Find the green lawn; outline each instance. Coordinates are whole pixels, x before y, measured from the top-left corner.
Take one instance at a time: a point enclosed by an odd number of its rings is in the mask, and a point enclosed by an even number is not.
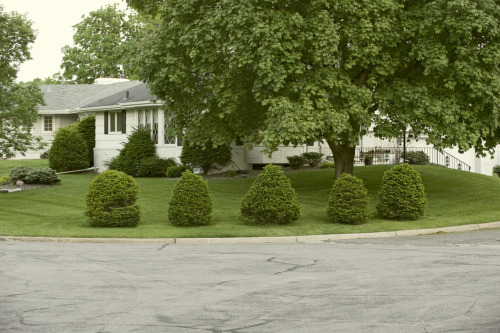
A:
[[[194,227],[174,227],[167,222],[167,209],[175,181],[162,178],[136,178],[140,188],[140,204],[143,213],[141,222],[137,228],[96,228],[90,227],[83,213],[85,209],[85,193],[93,175],[61,175],[62,184],[48,188],[5,194],[0,194],[0,235],[52,236],[67,237],[128,237],[145,238],[168,237],[218,237],[251,236],[277,236],[386,231],[421,228],[430,228],[496,221],[500,220],[500,210],[497,205],[500,200],[500,178],[481,175],[435,166],[414,166],[422,175],[428,199],[427,215],[416,221],[395,221],[373,218],[366,225],[355,226],[329,223],[326,217],[325,210],[334,174],[333,169],[290,172],[288,176],[297,192],[302,209],[302,217],[293,224],[284,226],[258,226],[245,223],[238,218],[240,201],[250,186],[253,178],[208,180],[214,199],[213,225]],[[390,166],[368,166],[355,168],[355,175],[363,179],[372,198],[371,202],[373,211],[377,202],[377,193],[383,173]],[[28,161],[0,161],[0,175],[7,174],[12,167],[20,164],[41,167],[47,166],[47,160]]]

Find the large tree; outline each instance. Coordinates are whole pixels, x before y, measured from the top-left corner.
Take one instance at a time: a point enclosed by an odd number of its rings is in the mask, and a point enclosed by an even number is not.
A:
[[[41,149],[41,138],[31,135],[30,130],[38,115],[38,106],[43,103],[43,94],[36,83],[15,83],[20,64],[30,59],[30,44],[34,42],[36,35],[31,22],[25,16],[15,12],[5,12],[3,6],[0,5],[0,156],[12,157],[17,153],[23,154],[29,149]]]
[[[356,140],[372,123],[377,136],[388,138],[399,136],[410,126],[412,135],[428,135],[428,142],[438,147],[457,146],[463,151],[473,148],[480,154],[493,149],[500,140],[499,118],[500,86],[500,3],[496,0],[473,1],[469,0],[261,0],[257,1],[223,0],[190,1],[182,0],[127,0],[129,5],[144,13],[160,17],[159,26],[144,39],[140,56],[141,78],[147,82],[153,93],[166,103],[178,131],[185,129],[187,135],[197,144],[207,142],[223,143],[240,135],[249,144],[263,143],[270,152],[280,144],[299,144],[314,140],[326,140],[333,152],[337,178],[342,172],[352,173]]]
[[[131,48],[140,34],[141,26],[138,16],[134,14],[128,15],[114,4],[89,13],[89,16],[82,15],[82,21],[74,26],[75,32],[73,36],[74,47],[66,45],[62,48],[63,56],[62,68],[66,79],[73,80],[77,83],[93,83],[95,79],[103,75],[107,77],[118,77],[122,75],[130,76],[130,70],[127,65],[126,59],[132,52]]]

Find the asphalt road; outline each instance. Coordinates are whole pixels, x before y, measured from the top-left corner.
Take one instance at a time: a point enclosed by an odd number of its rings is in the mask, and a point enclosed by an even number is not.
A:
[[[15,242],[0,242],[0,331],[15,332],[270,332],[500,332],[500,229],[456,234],[353,240],[319,244],[211,244],[207,245],[153,244],[94,244]]]

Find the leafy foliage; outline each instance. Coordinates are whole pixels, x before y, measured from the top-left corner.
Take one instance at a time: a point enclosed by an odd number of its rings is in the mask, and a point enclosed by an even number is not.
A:
[[[183,165],[180,165],[176,166],[171,166],[167,168],[166,175],[167,178],[177,178],[182,176],[183,175],[181,174],[190,169],[187,166]]]
[[[427,135],[428,142],[438,147],[458,146],[462,151],[473,147],[479,153],[492,149],[500,142],[499,120],[500,74],[499,40],[500,5],[499,1],[398,1],[394,0],[286,1],[267,0],[257,1],[193,1],[177,0],[167,1],[127,0],[129,5],[144,13],[160,18],[155,28],[142,42],[142,51],[137,60],[141,65],[140,78],[147,82],[153,93],[166,103],[178,132],[186,129],[186,134],[197,144],[227,142],[227,138],[244,137],[247,146],[261,142],[271,152],[281,144],[296,144],[325,139],[333,152],[337,175],[352,171],[356,141],[361,129],[369,128],[373,123],[376,135],[387,138],[398,137],[410,125],[414,136]]]
[[[0,4],[0,30],[2,34],[0,38],[0,156],[11,157],[18,153],[24,154],[28,149],[41,149],[46,145],[41,142],[41,138],[29,133],[37,119],[39,106],[44,104],[43,95],[38,85],[34,83],[15,83],[20,64],[31,58],[29,45],[35,41],[36,35],[31,22],[25,16],[15,12],[4,12],[4,7]]]
[[[203,169],[203,174],[207,175],[210,170],[218,170],[230,164],[232,160],[232,154],[230,144],[222,144],[216,147],[209,141],[207,145],[203,146],[190,143],[188,140],[185,140],[180,159],[183,164],[188,166],[190,169],[199,168]]]
[[[49,167],[59,172],[83,169],[89,167],[88,152],[86,143],[82,136],[74,126],[69,126],[60,128],[55,132],[55,136],[49,151]]]
[[[34,168],[26,166],[19,166],[14,168],[13,168],[10,173],[10,181],[15,184],[18,180],[25,182],[26,182],[26,178],[31,172],[35,170]]]
[[[206,225],[210,223],[213,203],[211,195],[206,181],[202,180],[200,176],[194,174],[187,169],[181,176],[174,187],[172,199],[169,204],[168,213],[168,218],[171,223],[177,226],[187,226]]]
[[[406,152],[406,161],[408,164],[415,165],[425,165],[429,163],[429,156],[423,151],[408,151],[410,152]]]
[[[0,186],[6,184],[6,183],[10,183],[10,177],[8,176],[0,176]]]
[[[141,212],[140,208],[136,203],[138,198],[139,188],[137,184],[133,178],[121,172],[113,170],[107,170],[95,178],[89,185],[86,196],[86,215],[89,217],[91,226],[106,227],[130,227],[135,226],[139,223]]]
[[[86,143],[88,154],[89,165],[92,166],[94,165],[94,158],[95,136],[95,115],[89,115],[80,119],[75,125],[78,131],[82,136],[82,137]]]
[[[49,168],[43,168],[41,169],[36,169],[29,172],[25,179],[25,183],[30,184],[39,184],[52,185],[57,184],[61,182],[61,180],[53,169]]]
[[[293,169],[297,169],[303,166],[307,163],[307,158],[301,155],[294,155],[292,156],[287,156],[287,160],[289,161],[289,166]]]
[[[138,167],[142,158],[155,157],[155,147],[154,143],[151,139],[150,131],[146,128],[137,128],[128,137],[128,141],[124,145],[123,149],[120,150],[119,155],[112,159],[109,165],[109,169],[121,171],[129,175],[134,176],[138,175]]]
[[[288,224],[300,217],[300,210],[295,190],[293,188],[290,181],[284,174],[280,167],[275,165],[267,165],[253,183],[242,201],[240,210],[242,218],[261,224]]]
[[[424,215],[427,200],[422,180],[418,172],[407,164],[400,164],[386,171],[382,179],[382,183],[379,194],[379,203],[377,206],[377,210],[380,215],[386,218],[405,220],[413,220]]]
[[[113,4],[89,13],[89,16],[83,16],[83,20],[74,26],[75,30],[73,38],[74,47],[66,45],[62,48],[63,56],[63,61],[61,67],[64,71],[64,75],[68,80],[73,80],[77,83],[91,83],[102,74],[107,77],[118,77],[122,74],[128,74],[129,70],[127,67],[125,58],[130,51],[131,46],[138,38],[140,34],[141,23],[139,21],[137,15],[131,15],[127,18],[125,12],[117,9],[116,4]]]
[[[307,162],[308,165],[312,167],[316,167],[321,161],[324,154],[317,152],[305,152],[301,155],[304,156],[306,158]]]
[[[322,163],[320,167],[321,169],[325,169],[334,168],[335,166],[336,165],[332,162],[326,161]]]
[[[177,164],[173,158],[164,159],[159,157],[155,155],[156,156],[146,157],[140,160],[137,171],[140,177],[164,177],[169,167],[176,166]]]
[[[368,192],[364,185],[362,180],[349,174],[342,174],[334,183],[329,198],[327,212],[328,217],[335,223],[358,224],[364,224],[372,215],[372,214],[369,208],[369,201]]]

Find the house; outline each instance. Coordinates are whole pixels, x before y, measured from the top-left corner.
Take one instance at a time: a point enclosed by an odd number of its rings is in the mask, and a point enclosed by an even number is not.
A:
[[[33,129],[33,134],[42,136],[45,142],[51,143],[54,131],[61,127],[66,126],[89,114],[96,114],[96,145],[94,149],[94,165],[101,171],[106,169],[106,162],[117,155],[128,135],[138,126],[145,126],[151,129],[151,136],[156,146],[157,155],[164,158],[172,157],[178,159],[182,150],[182,140],[168,132],[170,125],[160,102],[150,94],[146,84],[139,81],[130,81],[123,79],[100,78],[92,85],[43,85],[42,89],[47,105],[40,108],[38,120]],[[477,158],[473,150],[460,154],[457,149],[447,149],[443,152],[439,152],[425,142],[425,137],[409,141],[404,146],[401,139],[385,140],[377,138],[369,131],[367,135],[360,137],[356,151],[355,165],[364,165],[364,157],[369,153],[373,153],[375,163],[394,163],[401,161],[403,146],[408,151],[424,151],[430,158],[430,162],[453,168],[491,175],[493,166],[500,163],[500,154],[496,154],[492,157]],[[316,142],[295,147],[289,146],[282,146],[269,157],[262,153],[263,147],[256,147],[251,150],[232,142],[233,164],[229,167],[239,169],[249,169],[271,163],[280,164],[289,164],[286,157],[312,151],[323,153],[327,159],[332,157],[331,151],[325,142]],[[27,152],[26,158],[38,158],[43,151]]]

